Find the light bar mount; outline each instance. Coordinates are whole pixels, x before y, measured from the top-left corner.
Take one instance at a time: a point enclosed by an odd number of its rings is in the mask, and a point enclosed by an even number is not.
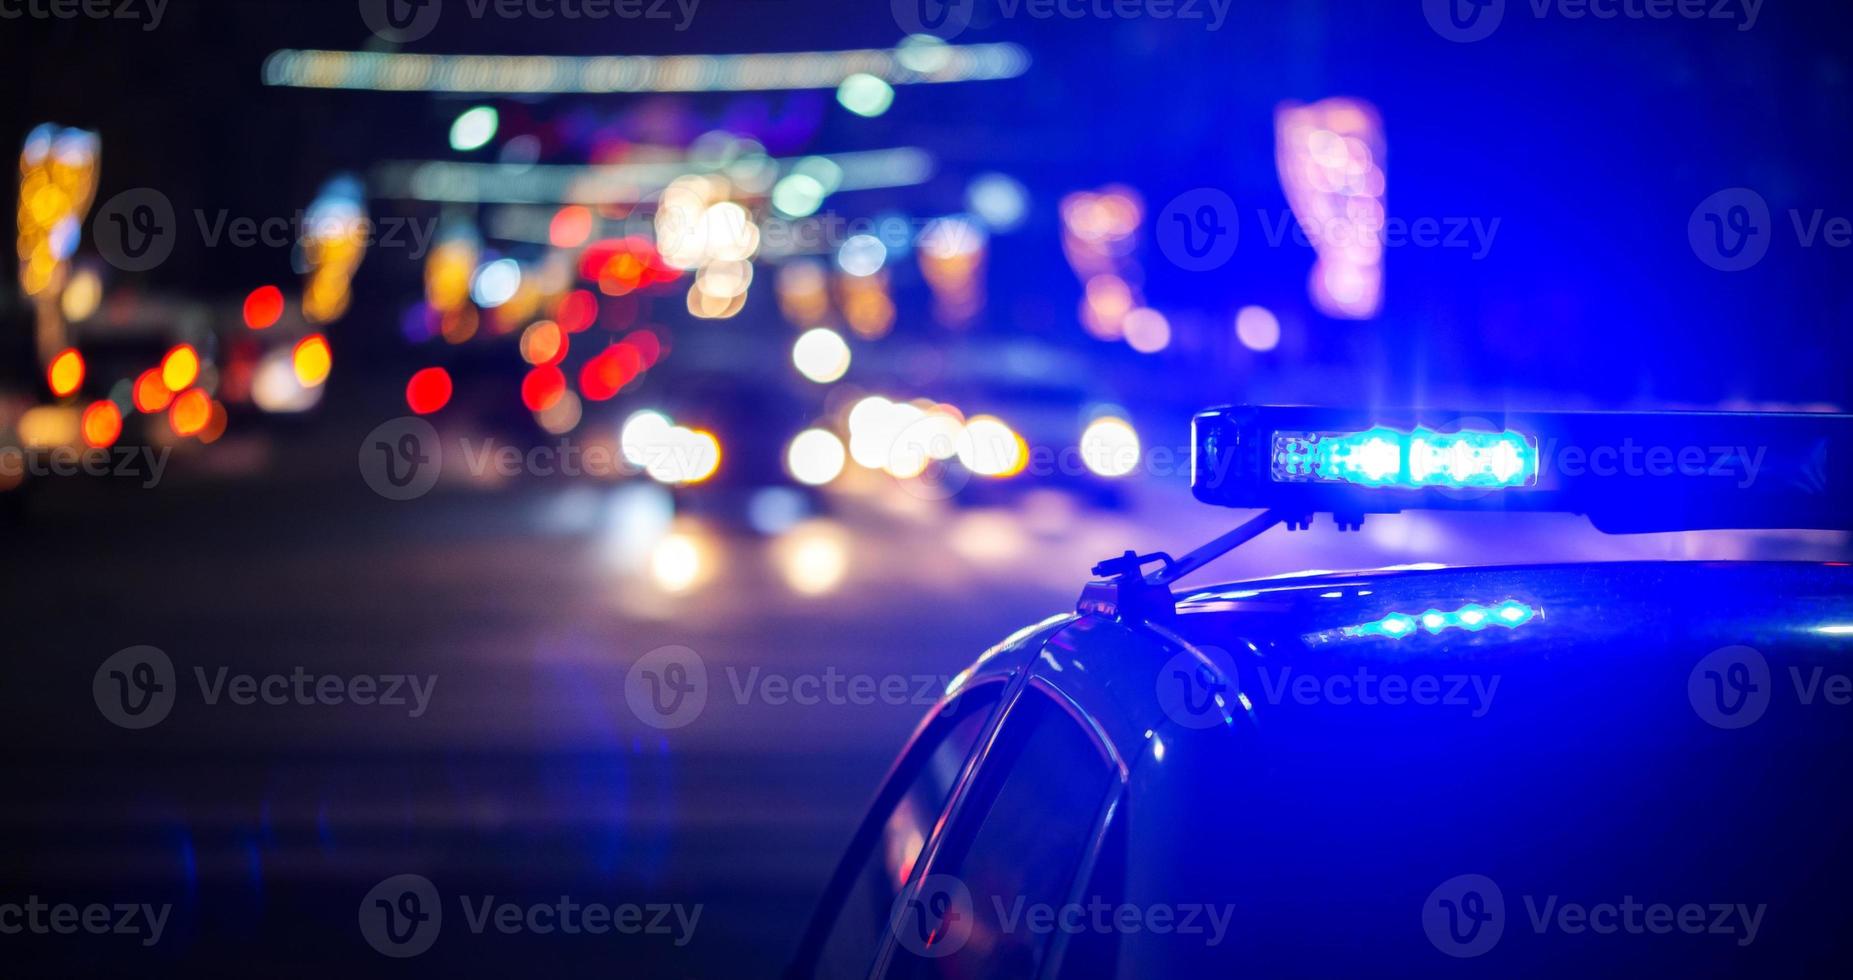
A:
[[[1172,584],[1280,524],[1286,524],[1292,529],[1303,529],[1310,524],[1310,515],[1294,515],[1282,510],[1268,510],[1175,560],[1164,551],[1141,555],[1129,550],[1120,556],[1097,563],[1092,569],[1096,579],[1087,584],[1077,604],[1078,613],[1112,616],[1128,620],[1167,619],[1175,615],[1175,598],[1170,590]],[[1162,568],[1148,575],[1143,568],[1154,562],[1162,562]]]

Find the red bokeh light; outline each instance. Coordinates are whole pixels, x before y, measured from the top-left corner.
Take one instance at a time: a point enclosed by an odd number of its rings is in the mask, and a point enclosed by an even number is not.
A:
[[[597,297],[589,290],[580,289],[570,292],[560,300],[554,320],[569,333],[577,333],[588,329],[597,320],[599,309]]]
[[[559,210],[552,219],[550,226],[550,242],[555,248],[570,249],[583,245],[591,236],[593,229],[593,215],[587,207],[576,205],[570,205]]]
[[[544,364],[529,371],[522,384],[522,401],[529,410],[538,413],[549,409],[564,396],[566,389],[566,379],[558,366]]]
[[[285,301],[280,289],[273,285],[267,285],[254,290],[245,301],[243,311],[244,321],[249,328],[255,330],[263,330],[275,325],[283,316]]]
[[[414,374],[407,385],[406,398],[409,409],[415,414],[424,415],[435,413],[447,405],[453,394],[453,382],[447,371],[439,366],[420,370]]]

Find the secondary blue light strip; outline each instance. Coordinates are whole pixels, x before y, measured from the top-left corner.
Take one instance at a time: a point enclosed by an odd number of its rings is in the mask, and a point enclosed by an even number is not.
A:
[[[1344,483],[1369,487],[1510,489],[1535,485],[1539,459],[1536,439],[1516,431],[1442,433],[1421,427],[1407,433],[1379,426],[1362,432],[1273,432],[1271,455],[1273,480],[1286,483]]]
[[[1339,632],[1346,637],[1378,636],[1399,639],[1423,631],[1433,635],[1452,630],[1478,632],[1491,627],[1515,629],[1535,619],[1540,613],[1535,607],[1515,599],[1510,599],[1491,606],[1470,604],[1449,613],[1434,608],[1416,615],[1393,613],[1373,622],[1344,628]]]

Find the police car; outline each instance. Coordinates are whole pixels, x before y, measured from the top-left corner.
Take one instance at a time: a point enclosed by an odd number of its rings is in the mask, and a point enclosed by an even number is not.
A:
[[[1342,527],[1404,509],[1574,511],[1613,533],[1694,528],[1853,528],[1853,415],[1396,413],[1244,406],[1205,411],[1194,420],[1193,491],[1202,502],[1261,510],[1221,539],[1182,557],[1131,554],[1101,563],[1075,609],[1007,637],[957,678],[902,752],[826,889],[789,972],[796,977],[1161,977],[1846,975],[1853,962],[1853,787],[1853,570],[1840,563],[1682,562],[1509,566],[1307,575],[1179,590],[1175,581],[1261,532],[1329,515]],[[1760,460],[1756,480],[1720,479],[1713,449]],[[1629,450],[1674,469],[1658,480],[1619,464]]]

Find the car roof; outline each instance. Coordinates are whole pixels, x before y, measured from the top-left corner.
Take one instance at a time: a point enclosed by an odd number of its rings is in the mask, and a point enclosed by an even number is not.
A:
[[[1694,659],[1713,649],[1740,643],[1788,648],[1804,657],[1839,657],[1853,632],[1853,566],[1820,562],[1636,561],[1632,562],[1452,567],[1429,566],[1289,575],[1181,589],[1175,617],[1142,622],[1101,614],[1061,615],[1024,629],[990,650],[951,687],[954,692],[983,680],[1004,679],[1027,667],[1095,723],[1108,726],[1121,753],[1165,720],[1152,683],[1159,666],[1182,651],[1205,656],[1216,650],[1286,662],[1460,662],[1517,657],[1546,659],[1567,651],[1626,657],[1633,661]],[[1460,615],[1465,609],[1497,610],[1511,602],[1523,609],[1514,626],[1471,628]],[[1364,628],[1393,616],[1407,616],[1414,627],[1399,637]],[[1431,610],[1444,620],[1433,630],[1422,624]]]

